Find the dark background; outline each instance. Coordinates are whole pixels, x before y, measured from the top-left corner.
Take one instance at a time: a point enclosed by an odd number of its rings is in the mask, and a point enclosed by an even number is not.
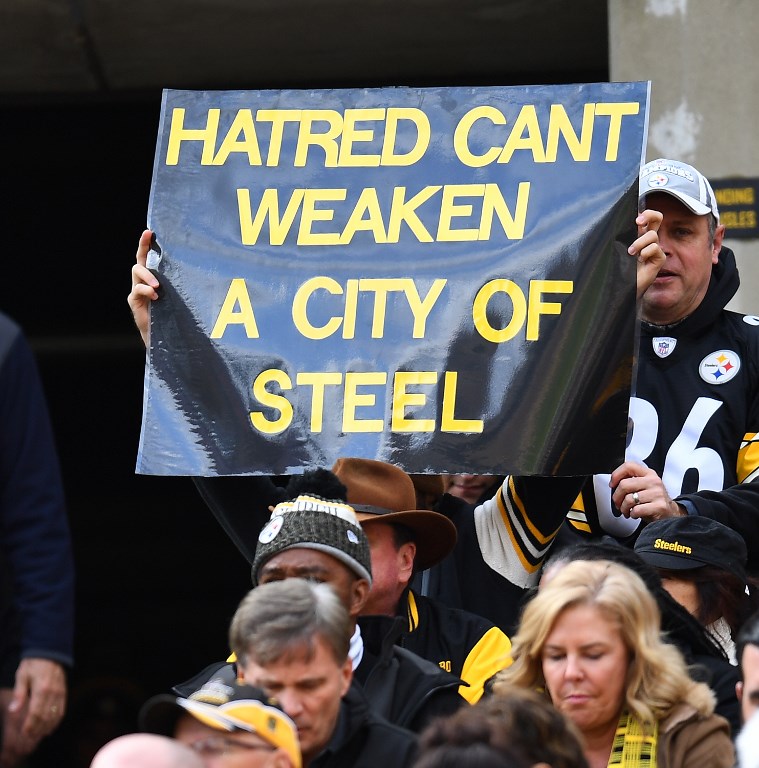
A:
[[[336,49],[327,57],[319,46],[319,25],[314,25],[310,50],[289,51],[288,66],[278,71],[276,58],[259,67],[251,47],[250,75],[225,70],[215,58],[212,81],[156,76],[150,87],[130,91],[108,86],[108,66],[95,67],[95,86],[88,92],[44,90],[0,94],[0,145],[2,152],[3,277],[0,281],[0,308],[21,324],[37,354],[61,456],[77,570],[76,665],[70,677],[69,710],[62,726],[27,764],[32,768],[86,768],[95,750],[109,738],[136,728],[136,711],[148,696],[161,692],[226,654],[226,626],[249,583],[249,568],[205,508],[190,479],[135,476],[134,470],[141,418],[144,351],[126,302],[137,240],[145,224],[162,87],[258,88],[411,85],[470,85],[604,81],[608,78],[605,3],[594,2],[602,17],[592,19],[597,35],[576,40],[567,32],[566,52],[582,43],[584,55],[581,63],[542,43],[538,24],[550,15],[554,38],[561,22],[552,12],[561,5],[549,0],[526,4],[503,2],[504,6],[546,6],[547,14],[533,9],[531,30],[498,29],[486,19],[488,35],[456,42],[456,19],[448,18],[434,42],[388,22],[381,31],[394,45],[368,37],[374,55],[363,63],[355,56],[362,43],[353,39],[350,56]],[[159,37],[132,39],[136,61],[147,51],[158,62]],[[431,2],[424,8],[431,31],[441,24]],[[533,68],[515,69],[522,44]],[[9,50],[0,52],[0,75],[8,71]],[[188,48],[183,55],[197,68],[198,51]],[[574,18],[578,7],[569,6],[567,12],[588,31],[587,19]],[[318,77],[308,57],[320,50]],[[508,54],[499,65],[498,45]],[[175,57],[171,63],[180,71],[183,61]],[[596,46],[595,58],[587,56],[589,46]],[[85,38],[92,63],[91,40]]]
[[[163,691],[226,654],[226,627],[239,599],[250,586],[248,567],[202,503],[190,479],[135,476],[134,469],[140,427],[144,350],[126,302],[136,243],[145,221],[160,100],[159,92],[133,100],[14,106],[0,110],[5,161],[5,268],[0,290],[0,307],[23,326],[37,354],[56,435],[67,494],[77,573],[76,666],[70,679],[69,712],[59,732],[48,740],[32,766],[88,766],[92,749],[112,735],[135,728],[136,707],[148,696]],[[82,736],[86,744],[81,759],[75,757]]]

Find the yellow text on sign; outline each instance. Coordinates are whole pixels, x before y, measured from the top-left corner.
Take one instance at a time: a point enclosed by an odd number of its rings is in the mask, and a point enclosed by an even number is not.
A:
[[[623,117],[638,115],[641,106],[634,102],[614,103],[589,103],[584,105],[580,136],[576,133],[563,105],[555,104],[550,107],[547,130],[544,130],[535,105],[524,105],[510,124],[509,117],[496,107],[487,105],[474,107],[463,116],[455,129],[453,141],[456,154],[463,164],[472,167],[483,167],[492,163],[507,164],[518,151],[530,153],[534,163],[552,163],[557,161],[560,137],[562,138],[574,162],[586,162],[590,160],[594,135],[601,135],[601,141],[605,141],[605,162],[613,162],[617,160]],[[491,146],[483,152],[477,153],[472,149],[471,136],[476,137],[481,128],[485,128],[486,135],[493,133],[493,126],[503,126],[503,143]]]
[[[295,326],[304,337],[312,339],[323,339],[333,335],[342,327],[342,338],[351,339],[355,337],[357,310],[360,294],[367,294],[374,299],[371,338],[383,338],[388,294],[393,293],[403,293],[413,316],[412,338],[424,338],[427,319],[446,283],[446,279],[435,279],[424,298],[421,296],[414,280],[410,278],[367,278],[347,280],[345,289],[331,277],[321,276],[306,281],[296,292],[292,308],[292,315]],[[329,320],[321,326],[316,326],[309,320],[308,311],[309,301],[317,290],[323,290],[332,295],[345,295],[341,313],[331,316]]]
[[[382,191],[372,187],[363,188],[355,202],[347,202],[349,189],[295,188],[286,199],[277,188],[266,188],[255,203],[248,188],[237,188],[237,195],[241,243],[249,247],[261,242],[277,246],[283,245],[289,236],[299,246],[349,246],[357,235],[362,232],[379,244],[397,244],[406,231],[419,243],[488,241],[494,236],[516,241],[524,237],[531,183],[525,180],[517,185],[516,199],[508,201],[500,187],[493,183],[429,185],[414,193],[403,187],[394,187],[388,204]]]
[[[475,328],[484,339],[496,343],[502,343],[514,338],[526,323],[526,340],[536,342],[539,338],[539,323],[541,315],[559,315],[561,311],[561,304],[542,300],[545,294],[572,294],[574,285],[572,280],[531,280],[527,298],[517,284],[507,279],[496,279],[488,282],[478,292],[473,303],[472,315]],[[487,317],[488,303],[498,294],[504,294],[512,303],[512,316],[504,328],[494,328]]]
[[[434,432],[438,425],[435,419],[425,418],[416,419],[409,415],[409,409],[424,407],[442,386],[442,403],[439,427],[440,432],[463,433],[482,433],[483,420],[460,418],[456,415],[457,372],[446,371],[441,375],[433,371],[397,371],[393,376],[390,429],[393,433]],[[382,371],[364,371],[360,372],[301,372],[296,375],[296,386],[311,389],[309,428],[314,434],[322,431],[326,391],[330,387],[340,388],[342,395],[342,419],[341,428],[344,433],[376,433],[385,430],[384,419],[362,417],[361,408],[375,408],[386,389],[388,374]],[[261,411],[250,411],[250,419],[254,428],[265,434],[277,434],[287,429],[292,424],[294,409],[285,392],[293,389],[292,380],[287,373],[279,369],[268,369],[261,372],[252,383],[253,395],[260,404],[278,412],[277,417],[269,418]],[[279,393],[270,390],[272,385],[279,389]]]
[[[303,337],[316,340],[326,339],[342,329],[342,339],[355,339],[357,314],[360,302],[373,301],[371,338],[383,339],[388,311],[388,297],[393,294],[403,295],[413,318],[412,338],[424,338],[428,318],[446,284],[446,279],[440,278],[433,280],[429,288],[422,294],[413,278],[374,278],[348,279],[344,287],[333,278],[326,276],[317,276],[307,280],[297,289],[292,304],[292,317],[295,327]],[[247,338],[260,338],[252,303],[245,280],[241,278],[233,278],[210,335],[212,339],[221,339],[229,326],[243,326]],[[320,325],[308,315],[311,301],[329,305],[330,317]],[[344,297],[335,300],[329,297]]]
[[[332,109],[262,109],[254,112],[250,109],[241,109],[236,112],[228,129],[221,129],[221,110],[213,107],[207,111],[204,125],[185,126],[186,111],[182,108],[173,108],[166,157],[166,165],[178,165],[182,146],[196,141],[203,145],[199,164],[209,166],[223,166],[232,154],[246,155],[249,165],[274,167],[285,164],[303,168],[310,162],[319,162],[325,167],[411,166],[423,156],[430,143],[431,131],[428,115],[416,108],[348,108],[342,113]],[[292,154],[283,154],[283,140],[288,126],[294,126],[297,133]],[[261,145],[269,147],[263,159]],[[414,143],[408,146],[411,135]]]

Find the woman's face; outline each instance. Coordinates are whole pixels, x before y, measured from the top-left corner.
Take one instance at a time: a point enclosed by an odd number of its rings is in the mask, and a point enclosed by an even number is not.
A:
[[[571,719],[583,733],[590,734],[616,728],[623,705],[625,684],[630,655],[617,625],[611,622],[593,605],[578,605],[566,609],[559,615],[547,637],[542,653],[542,667],[546,685],[554,706]]]
[[[666,574],[661,574],[662,581],[662,585],[666,591],[692,615],[697,618],[700,608],[700,600],[698,590],[696,583],[690,580],[677,578],[671,576],[671,571]]]

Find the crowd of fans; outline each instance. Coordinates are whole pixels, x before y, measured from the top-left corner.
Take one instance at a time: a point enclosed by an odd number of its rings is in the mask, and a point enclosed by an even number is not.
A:
[[[755,578],[759,501],[752,479],[759,466],[753,447],[759,428],[758,324],[723,308],[739,284],[733,255],[722,243],[724,233],[712,188],[696,168],[660,158],[641,169],[639,235],[628,251],[637,259],[641,322],[640,383],[630,413],[640,417],[626,462],[606,479],[466,475],[414,476],[383,462],[349,457],[291,478],[196,478],[196,486],[209,508],[250,564],[253,588],[242,599],[229,627],[229,647],[170,691],[146,701],[140,713],[140,731],[111,740],[98,751],[91,768],[128,766],[206,768],[377,766],[577,768],[642,765],[675,768],[748,768],[759,751],[759,618]],[[158,279],[145,265],[153,234],[146,230],[140,240],[129,302],[143,339],[148,342],[148,308],[158,297]],[[685,463],[683,433],[699,428],[697,468]],[[13,745],[17,719],[6,717],[3,749]],[[57,697],[44,705],[53,724],[63,705]],[[26,682],[32,700],[15,706],[30,708],[42,694]],[[0,755],[2,767],[16,765],[22,755]],[[698,473],[717,479],[709,489],[698,484]],[[719,426],[704,417],[720,411]],[[649,455],[634,452],[647,442]]]

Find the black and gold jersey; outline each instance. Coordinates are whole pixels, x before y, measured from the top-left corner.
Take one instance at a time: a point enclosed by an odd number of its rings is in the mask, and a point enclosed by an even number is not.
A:
[[[631,430],[625,458],[645,464],[659,474],[671,498],[683,497],[693,504],[692,512],[717,517],[710,502],[714,493],[742,484],[751,484],[759,474],[759,317],[724,310],[739,284],[733,253],[723,247],[705,298],[693,314],[675,325],[662,327],[641,323],[636,392],[630,403]],[[596,476],[584,488],[568,515],[573,528],[592,535],[605,533],[624,540],[635,538],[642,521],[621,516],[612,503],[608,476]],[[720,519],[745,534],[750,530],[755,539],[759,509],[755,507],[759,485],[737,492],[738,500],[745,498],[745,508],[751,519]],[[722,500],[732,507],[729,495]]]

